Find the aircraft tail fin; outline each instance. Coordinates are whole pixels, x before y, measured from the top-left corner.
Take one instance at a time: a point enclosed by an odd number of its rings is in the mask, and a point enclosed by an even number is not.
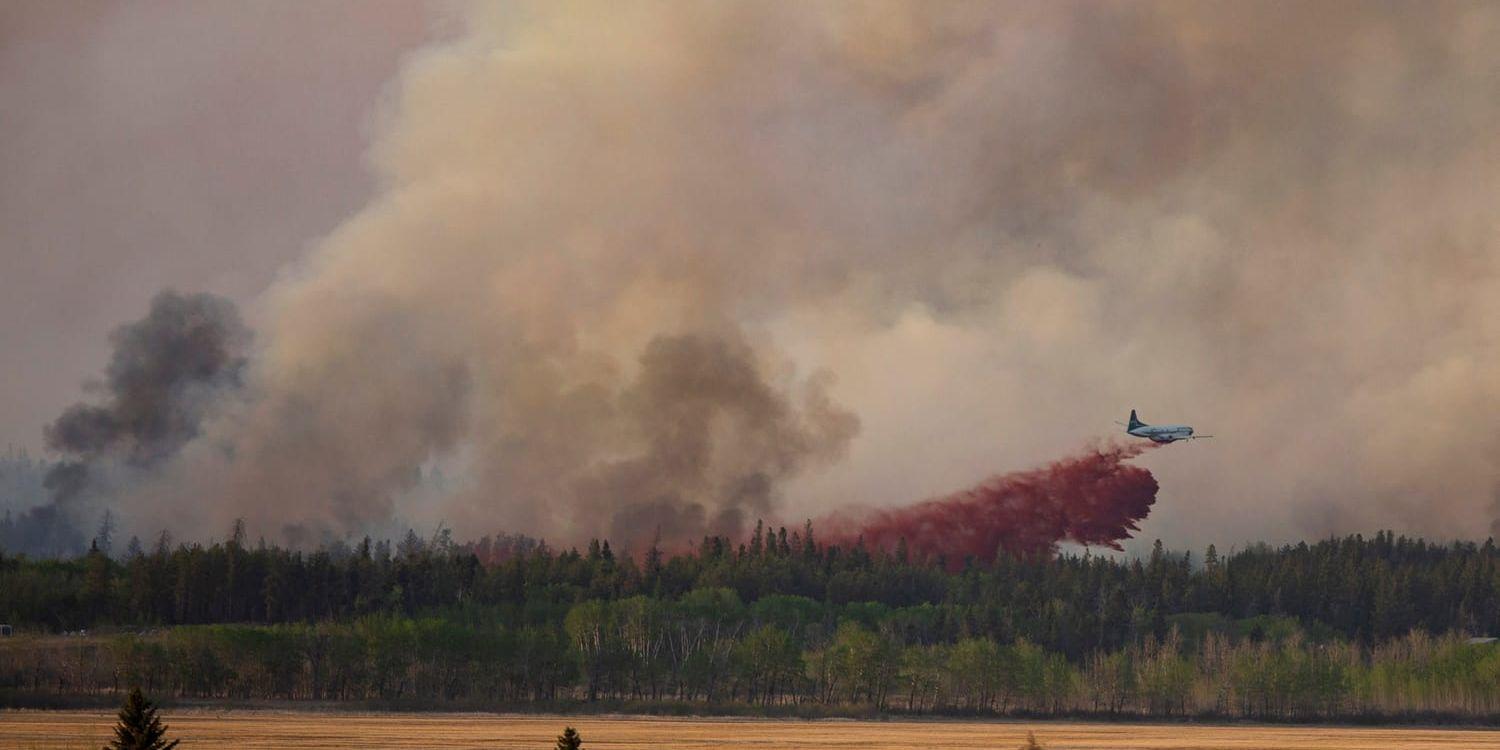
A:
[[[1146,425],[1138,419],[1136,410],[1132,409],[1130,413],[1127,429],[1133,429]]]

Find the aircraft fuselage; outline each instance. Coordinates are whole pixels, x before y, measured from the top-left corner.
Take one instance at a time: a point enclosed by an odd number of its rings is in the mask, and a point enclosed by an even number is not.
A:
[[[1154,442],[1162,444],[1183,440],[1190,440],[1195,439],[1194,429],[1190,426],[1170,424],[1162,425],[1152,425],[1141,422],[1133,409],[1129,417],[1129,423],[1125,425],[1127,434],[1137,437],[1148,439]]]
[[[1144,425],[1136,428],[1127,430],[1128,434],[1138,437],[1146,438],[1158,443],[1169,443],[1179,440],[1190,439],[1193,435],[1194,431],[1192,427],[1184,425]]]

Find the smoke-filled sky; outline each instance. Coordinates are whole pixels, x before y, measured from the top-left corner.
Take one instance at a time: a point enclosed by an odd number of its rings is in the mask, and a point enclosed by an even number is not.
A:
[[[1186,421],[1217,437],[1142,455],[1162,487],[1141,535],[1187,546],[1386,529],[1446,537],[1486,537],[1500,509],[1500,8],[1488,3],[491,3],[430,7],[351,2],[0,5],[0,248],[6,266],[0,291],[0,438],[32,445],[74,400],[102,415],[128,401],[112,385],[110,332],[126,322],[150,341],[161,287],[224,294],[246,308],[246,362],[229,379],[164,367],[163,405],[191,419],[147,469],[120,447],[96,452],[92,496],[140,528],[218,535],[238,516],[260,533],[303,539],[443,521],[467,537],[504,529],[563,539],[733,532],[760,517],[797,521],[848,505],[900,505],[1070,454],[1136,407],[1146,421]],[[168,310],[218,310],[215,299],[161,296]]]
[[[245,3],[238,0],[157,0],[148,3],[93,0],[8,0],[0,5],[0,283],[0,443],[41,448],[43,427],[80,394],[80,383],[98,378],[110,355],[108,333],[119,324],[144,317],[151,298],[164,287],[219,293],[251,306],[286,263],[297,259],[369,198],[375,180],[362,163],[381,91],[406,54],[442,28],[432,8],[404,0]]]

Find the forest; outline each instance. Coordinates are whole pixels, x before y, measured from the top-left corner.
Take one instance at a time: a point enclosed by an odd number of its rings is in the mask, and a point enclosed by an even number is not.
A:
[[[1492,721],[1500,716],[1500,647],[1483,639],[1500,628],[1500,555],[1493,542],[1435,544],[1386,532],[1277,547],[1256,545],[1222,555],[1211,546],[1199,557],[1161,547],[1140,560],[1075,552],[995,561],[912,560],[901,546],[890,552],[819,543],[810,525],[797,530],[759,528],[745,543],[710,536],[690,550],[617,553],[604,540],[566,551],[517,535],[457,544],[448,535],[328,545],[311,553],[246,541],[242,527],[213,544],[175,544],[165,534],[148,550],[135,540],[118,556],[104,534],[84,556],[64,561],[0,555],[0,618],[17,632],[0,642],[0,697],[114,695],[138,684],[154,695],[184,699],[326,701],[475,707],[604,704],[650,710],[687,706],[720,711],[1248,717],[1281,720],[1380,718]]]

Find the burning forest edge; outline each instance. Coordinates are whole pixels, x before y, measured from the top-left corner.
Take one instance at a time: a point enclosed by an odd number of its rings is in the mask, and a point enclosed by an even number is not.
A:
[[[997,475],[968,490],[898,508],[882,509],[847,509],[805,522],[809,539],[815,527],[827,543],[847,548],[864,547],[902,554],[918,561],[937,561],[950,570],[973,561],[989,564],[1002,554],[1025,557],[1055,553],[1061,541],[1120,550],[1119,542],[1132,536],[1153,505],[1158,486],[1149,470],[1122,463],[1154,447],[1150,444],[1099,443],[1078,454],[1035,469]],[[55,547],[61,535],[73,540],[82,536],[78,529],[46,526],[59,523],[54,506],[42,506],[14,519],[9,512],[0,521],[0,550],[24,553],[64,556],[82,551]],[[487,536],[467,546],[487,564],[538,548],[542,540],[525,534]],[[91,545],[111,553],[118,521],[116,514],[106,508]],[[697,540],[663,537],[659,527],[652,541],[652,548],[683,549]],[[453,531],[440,525],[432,535],[432,545],[452,546]],[[78,469],[75,464],[55,464],[48,474],[49,480]],[[229,535],[242,541],[247,533],[243,520],[236,520]],[[415,530],[410,530],[402,543],[407,549],[422,542]],[[348,546],[348,540],[323,539],[323,543]],[[304,547],[312,540],[293,538],[293,547]],[[170,530],[161,530],[160,539],[171,539]],[[762,534],[763,520],[757,522],[756,535]],[[132,549],[139,549],[141,542],[133,536]]]
[[[580,475],[585,500],[570,503],[577,517],[611,516],[614,542],[641,548],[647,540],[674,549],[697,542],[698,536],[742,536],[751,517],[773,518],[789,511],[773,504],[775,479],[824,450],[838,451],[859,424],[813,390],[802,415],[760,379],[748,348],[724,340],[680,337],[655,340],[642,359],[642,379],[624,395],[634,411],[671,416],[646,419],[650,448],[639,458],[598,464]],[[115,351],[105,374],[101,399],[68,407],[46,430],[48,446],[61,457],[45,469],[45,499],[15,515],[8,506],[0,523],[0,549],[37,555],[75,555],[85,550],[89,515],[103,519],[94,540],[107,546],[120,526],[146,532],[131,505],[159,490],[175,459],[217,419],[254,400],[243,388],[252,336],[230,301],[207,294],[186,295],[168,291],[157,296],[144,319],[119,327],[111,336]],[[889,552],[902,545],[913,557],[959,567],[968,558],[990,563],[997,554],[1048,555],[1063,541],[1118,548],[1150,511],[1159,485],[1148,470],[1125,463],[1151,445],[1101,442],[1043,467],[995,476],[970,490],[900,508],[839,510],[815,522],[826,539],[848,547],[860,542]],[[751,442],[790,446],[756,457],[731,476],[728,490],[703,490],[713,470],[709,435],[737,422],[756,423]],[[358,535],[359,527],[308,526],[295,514],[271,530],[251,523],[256,534],[279,533],[281,542],[301,547]],[[182,516],[154,509],[166,533],[181,533]],[[245,497],[210,498],[207,507],[244,507]],[[237,462],[232,441],[215,450]],[[390,507],[389,496],[377,502],[357,501],[359,506]]]

